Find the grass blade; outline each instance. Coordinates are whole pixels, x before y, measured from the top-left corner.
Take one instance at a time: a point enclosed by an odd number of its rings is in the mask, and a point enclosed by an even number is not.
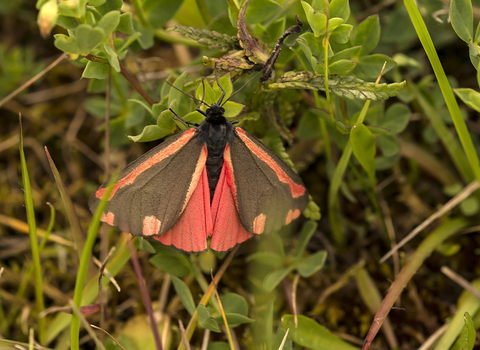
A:
[[[19,148],[22,173],[22,181],[24,192],[26,213],[29,230],[31,248],[32,258],[34,269],[34,279],[36,304],[38,313],[42,312],[45,308],[44,302],[42,280],[42,272],[39,248],[36,230],[36,224],[33,201],[29,177],[23,146],[23,135],[21,117],[20,118],[20,137]],[[45,339],[45,327],[46,325],[44,317],[38,320],[38,331],[40,343],[44,345]]]

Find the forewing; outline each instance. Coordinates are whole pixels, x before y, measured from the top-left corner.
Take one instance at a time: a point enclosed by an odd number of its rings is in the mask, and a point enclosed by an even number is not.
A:
[[[236,202],[240,220],[245,228],[249,233],[257,234],[275,231],[288,224],[294,219],[298,217],[308,204],[308,194],[300,177],[277,156],[257,139],[242,129],[237,127],[234,131],[234,136],[225,151],[224,157],[228,171],[227,178]]]
[[[134,235],[159,235],[168,231],[177,222],[185,208],[199,181],[204,167],[207,155],[206,149],[194,129],[189,129],[169,139],[138,158],[124,169],[114,187],[103,216],[102,221]],[[89,205],[91,212],[95,210],[105,191],[107,182],[89,198]]]

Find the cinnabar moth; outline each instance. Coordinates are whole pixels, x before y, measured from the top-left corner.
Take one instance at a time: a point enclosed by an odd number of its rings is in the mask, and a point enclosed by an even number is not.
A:
[[[150,236],[166,245],[171,245],[186,252],[199,252],[207,249],[207,239],[211,236],[210,249],[217,251],[226,251],[257,234],[272,232],[288,224],[299,216],[308,204],[308,193],[300,177],[275,154],[249,133],[239,127],[235,127],[224,115],[225,111],[221,104],[226,92],[219,86],[223,93],[217,103],[211,104],[205,112],[196,109],[206,117],[203,122],[170,138],[129,164],[122,172],[112,191],[101,221],[135,235]],[[90,210],[94,212],[106,190],[107,181],[89,199]]]

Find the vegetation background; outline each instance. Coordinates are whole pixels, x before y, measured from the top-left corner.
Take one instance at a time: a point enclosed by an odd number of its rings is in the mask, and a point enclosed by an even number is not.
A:
[[[168,349],[189,347],[207,349],[336,349],[371,348],[471,349],[478,344],[475,333],[480,324],[478,210],[479,149],[478,32],[473,27],[479,13],[475,1],[358,1],[290,1],[256,0],[239,4],[235,1],[94,0],[90,1],[0,1],[0,290],[0,348],[118,348],[111,338],[90,323],[108,332],[126,349]],[[166,84],[165,79],[193,95],[203,76],[214,82],[213,66],[221,77],[229,72],[236,90],[253,76],[252,71],[268,68],[267,59],[278,38],[294,23],[296,14],[303,23],[303,31],[289,36],[275,67],[276,75],[262,84],[258,77],[233,98],[248,108],[234,118],[299,171],[313,199],[299,223],[281,232],[252,239],[228,254],[216,255],[211,252],[189,255],[102,226],[87,208],[87,198],[113,173],[180,128],[167,108],[171,107],[187,120],[196,120],[195,103]],[[420,225],[418,235],[384,261],[380,258]],[[248,35],[235,39],[238,28],[247,28],[250,36],[261,39],[253,44]],[[212,292],[214,275],[220,299]],[[375,339],[380,319],[384,327]],[[23,139],[19,125],[19,112],[22,117]]]

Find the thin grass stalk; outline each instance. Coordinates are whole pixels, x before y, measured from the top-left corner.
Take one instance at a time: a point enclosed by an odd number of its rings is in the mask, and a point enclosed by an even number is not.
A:
[[[32,273],[34,269],[32,262],[30,262],[27,267],[24,275],[17,291],[16,296],[17,298],[22,299],[24,296]],[[51,204],[47,202],[50,207],[50,212],[51,212],[49,224],[41,242],[39,248],[39,253],[42,252],[48,240],[53,228],[55,221],[56,213],[54,208]],[[20,306],[17,304],[13,304],[10,309],[6,318],[0,313],[0,319],[7,322],[7,324],[11,324],[16,316],[18,310]]]
[[[32,256],[32,260],[34,268],[34,276],[35,296],[37,311],[39,313],[45,309],[43,292],[42,273],[38,240],[36,232],[36,224],[33,201],[31,188],[26,160],[23,148],[23,133],[21,120],[20,116],[20,137],[19,148],[22,172],[22,181],[24,192],[27,220],[29,228],[30,242]],[[44,318],[40,318],[38,321],[38,328],[39,340],[41,344],[45,344],[45,338],[46,322]]]
[[[332,181],[329,188],[328,197],[328,203],[329,219],[332,230],[333,238],[338,245],[343,246],[345,243],[345,238],[341,229],[339,220],[338,209],[338,193],[343,180],[344,175],[353,151],[351,147],[350,141],[348,141],[345,147],[332,177]],[[370,104],[370,100],[367,100],[364,105],[358,119],[358,124],[363,123],[365,116]]]
[[[64,53],[61,55],[52,63],[35,76],[4,98],[0,101],[0,107],[2,106],[21,92],[27,88],[38,80],[42,77],[49,71],[58,65],[61,61],[67,57],[67,53]]]
[[[162,342],[158,330],[157,323],[154,316],[153,311],[152,305],[146,285],[142,270],[136,252],[135,248],[130,237],[127,237],[127,245],[130,252],[132,262],[137,279],[141,292],[142,297],[145,309],[148,316],[149,321],[152,331],[156,346],[157,350],[163,350]]]
[[[120,235],[120,241],[116,246],[116,252],[107,265],[107,269],[112,276],[116,276],[123,267],[130,260],[130,254],[126,244],[125,235]],[[63,330],[70,325],[72,316],[64,313],[59,313],[53,320],[49,322],[49,326],[47,330],[47,343],[55,340]],[[98,276],[92,276],[84,288],[82,295],[82,305],[88,305],[93,303],[98,294]],[[105,288],[110,282],[109,278],[104,277],[102,283]]]
[[[447,126],[444,121],[438,113],[425,98],[420,92],[414,83],[409,82],[409,87],[416,97],[416,99],[423,111],[430,121],[434,129],[448,153],[451,160],[461,175],[463,180],[467,183],[471,182],[475,177],[462,149],[456,138]]]
[[[438,56],[431,38],[422,17],[414,0],[404,0],[405,5],[416,32],[429,59],[443,96],[453,121],[456,130],[460,140],[476,179],[480,181],[480,163],[467,127],[461,115],[459,107]]]
[[[446,223],[433,232],[429,234],[419,246],[408,262],[401,271],[391,286],[387,295],[384,299],[379,309],[374,317],[374,320],[366,337],[362,350],[367,350],[370,346],[396,300],[407,284],[426,259],[432,254],[433,250],[441,244],[445,240],[458,232],[469,223],[463,219],[455,219]]]
[[[74,296],[73,300],[75,305],[79,308],[81,307],[82,298],[84,286],[90,260],[92,250],[101,223],[100,218],[104,211],[109,197],[118,176],[119,175],[112,177],[107,188],[106,192],[95,213],[89,228],[83,251],[82,251],[75,284]],[[71,331],[71,350],[79,350],[79,341],[80,319],[76,313],[72,314]]]

